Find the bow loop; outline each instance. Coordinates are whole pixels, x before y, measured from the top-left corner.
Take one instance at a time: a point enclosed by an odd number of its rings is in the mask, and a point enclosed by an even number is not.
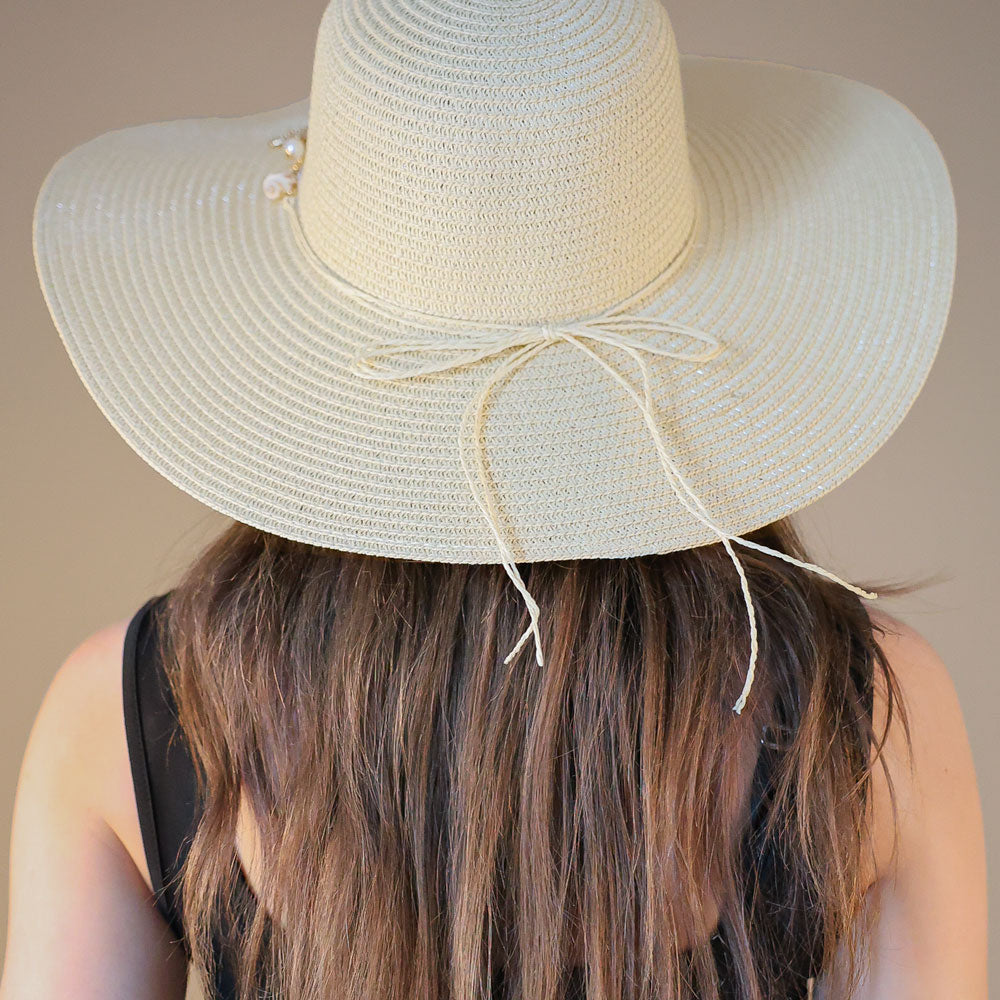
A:
[[[482,330],[453,339],[436,338],[381,345],[370,352],[356,354],[349,364],[349,370],[359,377],[376,380],[397,380],[445,372],[464,367],[501,354],[511,348],[536,346],[558,338],[546,327]],[[431,359],[386,365],[386,360],[406,355],[431,355]]]
[[[607,343],[677,360],[694,362],[711,360],[721,352],[722,344],[713,336],[692,326],[660,318],[626,314],[612,314],[595,319],[584,320],[567,327],[576,335],[582,335]],[[672,350],[659,345],[648,337],[650,333],[677,336],[707,344],[707,348],[690,352]],[[632,334],[636,329],[646,336]]]

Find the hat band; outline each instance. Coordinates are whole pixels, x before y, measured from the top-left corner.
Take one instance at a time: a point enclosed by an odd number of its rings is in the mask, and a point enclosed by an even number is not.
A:
[[[589,357],[619,383],[635,403],[651,435],[668,483],[685,509],[718,537],[736,568],[748,616],[750,636],[750,655],[743,688],[732,709],[738,716],[744,708],[753,683],[759,648],[756,614],[746,572],[733,547],[733,542],[768,554],[833,581],[864,598],[875,599],[879,595],[861,589],[817,565],[724,531],[713,519],[669,455],[659,427],[652,395],[648,355],[690,362],[705,362],[717,356],[724,347],[713,335],[678,322],[623,312],[624,306],[636,296],[590,317],[537,324],[483,323],[436,316],[391,303],[353,285],[331,270],[312,249],[302,228],[293,196],[280,199],[290,215],[293,237],[306,258],[348,296],[372,308],[389,319],[409,319],[423,324],[462,325],[462,333],[447,340],[428,338],[401,343],[383,343],[354,357],[348,369],[358,377],[374,380],[398,380],[448,372],[517,349],[488,377],[465,410],[458,435],[459,455],[468,484],[496,540],[504,568],[523,598],[531,621],[503,662],[508,664],[532,636],[538,666],[545,665],[539,627],[539,607],[525,585],[515,561],[515,555],[504,536],[485,461],[483,433],[486,405],[493,388],[550,345],[566,342]],[[623,351],[635,361],[641,373],[641,392],[587,343],[603,343]],[[682,335],[710,346],[692,353],[668,350],[629,331]],[[378,360],[421,352],[444,355],[440,359],[387,367]],[[471,468],[466,443],[469,436],[476,445]]]

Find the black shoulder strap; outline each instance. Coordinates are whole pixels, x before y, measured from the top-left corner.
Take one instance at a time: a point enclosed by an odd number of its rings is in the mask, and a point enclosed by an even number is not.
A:
[[[177,721],[176,709],[162,665],[159,648],[156,613],[167,594],[162,594],[147,601],[132,618],[126,633],[123,652],[123,704],[126,735],[143,845],[157,906],[179,941],[184,939],[178,904],[179,888],[177,882],[196,822],[196,786],[194,766]]]
[[[123,705],[126,735],[143,845],[157,907],[190,959],[190,951],[181,920],[179,878],[200,813],[194,763],[180,725],[161,656],[158,613],[170,592],[149,599],[134,615],[127,629],[123,652]],[[217,961],[213,997],[217,1000],[234,1000],[237,994],[231,960],[225,944],[227,931],[222,927],[213,942]],[[254,902],[249,888],[238,882],[237,890],[244,889],[250,903]]]

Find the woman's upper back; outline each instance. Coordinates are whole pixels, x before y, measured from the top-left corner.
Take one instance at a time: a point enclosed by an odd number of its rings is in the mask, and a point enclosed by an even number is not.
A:
[[[169,907],[156,916],[149,901],[159,875],[148,861],[162,856],[151,838],[151,815],[164,844],[183,840],[185,819],[176,809],[155,818],[153,794],[162,794],[164,773],[153,774],[146,803],[133,740],[130,759],[126,721],[139,705],[129,706],[126,633],[135,616],[92,635],[74,651],[59,671],[39,713],[26,754],[16,808],[12,860],[11,919],[1,1000],[62,996],[67,980],[80,1000],[123,991],[134,996],[180,997],[184,953],[170,947]],[[897,675],[911,719],[915,769],[908,775],[902,732],[890,727],[886,754],[900,809],[900,842],[894,868],[890,863],[892,843],[891,806],[881,767],[874,771],[872,806],[875,818],[869,896],[882,910],[871,947],[872,971],[859,997],[985,997],[985,881],[982,825],[975,776],[960,708],[948,672],[931,647],[913,630],[881,614],[878,618],[890,631],[881,642]],[[876,734],[885,727],[884,700],[876,684],[873,715]],[[171,751],[151,760],[170,764],[173,776],[184,773],[184,757]],[[242,852],[251,886],[257,860]],[[838,996],[835,985],[819,982],[818,995]],[[252,844],[252,830],[243,827],[237,839]]]

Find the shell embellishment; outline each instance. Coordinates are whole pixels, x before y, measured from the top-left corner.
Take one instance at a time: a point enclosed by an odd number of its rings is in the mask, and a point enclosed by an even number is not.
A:
[[[269,143],[272,148],[281,148],[290,162],[285,171],[269,173],[262,182],[263,191],[266,197],[274,201],[296,193],[298,176],[304,161],[306,145],[306,129],[297,129],[271,139]]]

